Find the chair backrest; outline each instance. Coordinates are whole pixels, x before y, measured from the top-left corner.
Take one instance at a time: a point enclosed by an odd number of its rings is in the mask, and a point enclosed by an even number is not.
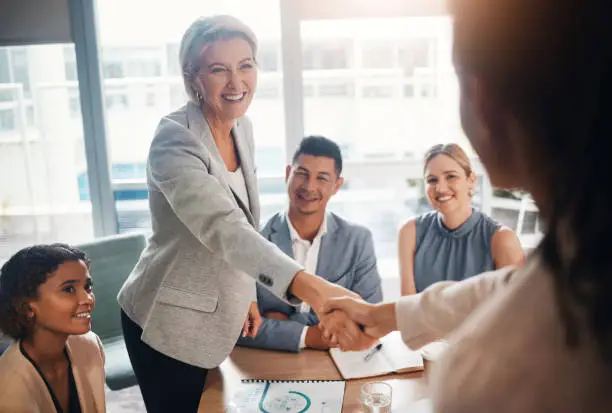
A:
[[[120,308],[117,302],[117,295],[121,287],[133,269],[146,245],[146,240],[144,234],[127,234],[101,238],[89,243],[76,246],[86,253],[91,261],[90,273],[93,279],[96,305],[92,315],[92,330],[103,340],[121,337],[122,333],[120,315]]]

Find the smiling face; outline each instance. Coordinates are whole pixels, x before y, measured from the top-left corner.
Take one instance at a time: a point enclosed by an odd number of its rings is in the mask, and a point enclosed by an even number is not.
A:
[[[427,164],[425,170],[426,193],[428,200],[434,209],[444,214],[449,214],[457,211],[461,211],[471,206],[471,195],[475,182],[475,177],[472,172],[469,176],[458,162],[449,156],[443,154],[439,154],[430,160]]]
[[[33,331],[42,330],[58,334],[78,335],[87,333],[91,328],[91,312],[95,304],[95,299],[92,289],[92,281],[86,264],[82,261],[66,261],[59,266],[38,289],[38,299],[28,301],[29,309],[28,316],[35,320]]]
[[[194,87],[202,95],[206,108],[212,112],[220,121],[228,121],[236,119],[245,114],[250,104],[257,85],[257,70],[252,48],[248,42],[240,36],[228,39],[218,40],[204,47],[202,51],[200,68],[197,74]]]
[[[324,213],[329,200],[340,188],[344,179],[338,176],[334,159],[326,156],[317,156],[301,154],[293,164],[288,166],[286,173],[288,194],[290,201],[290,210],[306,215],[320,213]]]

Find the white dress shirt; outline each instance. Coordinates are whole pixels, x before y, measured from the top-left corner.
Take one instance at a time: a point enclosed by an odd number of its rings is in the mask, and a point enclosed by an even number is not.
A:
[[[314,238],[312,242],[302,239],[294,228],[288,215],[287,214],[287,219],[292,245],[293,256],[295,260],[304,267],[304,271],[311,274],[316,274],[316,272],[321,241],[322,237],[327,233],[327,216],[325,215],[322,223],[317,234]],[[300,350],[306,347],[305,343],[308,326],[306,326],[302,332],[300,340]],[[307,303],[302,303],[300,307],[300,312],[310,312],[310,307]]]

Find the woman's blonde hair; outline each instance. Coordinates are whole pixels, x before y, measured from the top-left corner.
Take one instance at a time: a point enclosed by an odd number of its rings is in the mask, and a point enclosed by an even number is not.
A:
[[[248,26],[238,19],[229,15],[216,15],[218,16],[202,17],[195,20],[185,32],[181,41],[179,53],[179,60],[185,89],[191,101],[199,104],[202,98],[194,87],[193,82],[200,68],[201,57],[203,48],[217,41],[230,39],[238,37],[242,38],[248,42],[251,47],[254,59],[257,53],[257,39],[254,33]]]
[[[452,143],[448,144],[438,144],[431,147],[426,153],[424,159],[424,164],[423,169],[425,170],[430,161],[439,155],[446,155],[458,163],[464,171],[467,177],[471,176],[473,172],[470,160],[466,153],[459,145]]]

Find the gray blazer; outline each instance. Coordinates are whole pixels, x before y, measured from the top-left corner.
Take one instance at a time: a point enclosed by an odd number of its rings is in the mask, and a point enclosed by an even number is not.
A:
[[[228,185],[229,176],[206,121],[197,105],[189,102],[186,106],[162,118],[156,131],[149,152],[147,167],[147,180],[153,233],[136,266],[119,292],[118,302],[127,315],[143,329],[142,340],[165,355],[189,364],[205,368],[217,367],[233,348],[240,334],[250,303],[256,299],[255,280],[265,285],[274,295],[287,299],[287,290],[295,274],[302,268],[273,244],[265,240],[257,231],[260,210],[254,164],[254,147],[251,124],[245,117],[237,120],[232,131],[236,143],[251,205],[244,205]]]
[[[378,271],[372,236],[369,230],[363,227],[346,221],[331,212],[327,214],[327,234],[322,237],[316,274],[357,293],[368,302],[375,303],[382,300],[381,280]],[[309,313],[301,313],[294,307],[282,301],[265,289],[257,286],[257,296],[259,309],[262,313],[272,311],[284,313],[290,318],[286,321],[265,318],[255,339],[241,337],[237,343],[242,346],[298,352],[300,339],[304,326],[316,325],[319,321],[312,309]],[[268,222],[261,234],[281,248],[288,256],[293,257],[292,244],[286,214],[276,214]]]

